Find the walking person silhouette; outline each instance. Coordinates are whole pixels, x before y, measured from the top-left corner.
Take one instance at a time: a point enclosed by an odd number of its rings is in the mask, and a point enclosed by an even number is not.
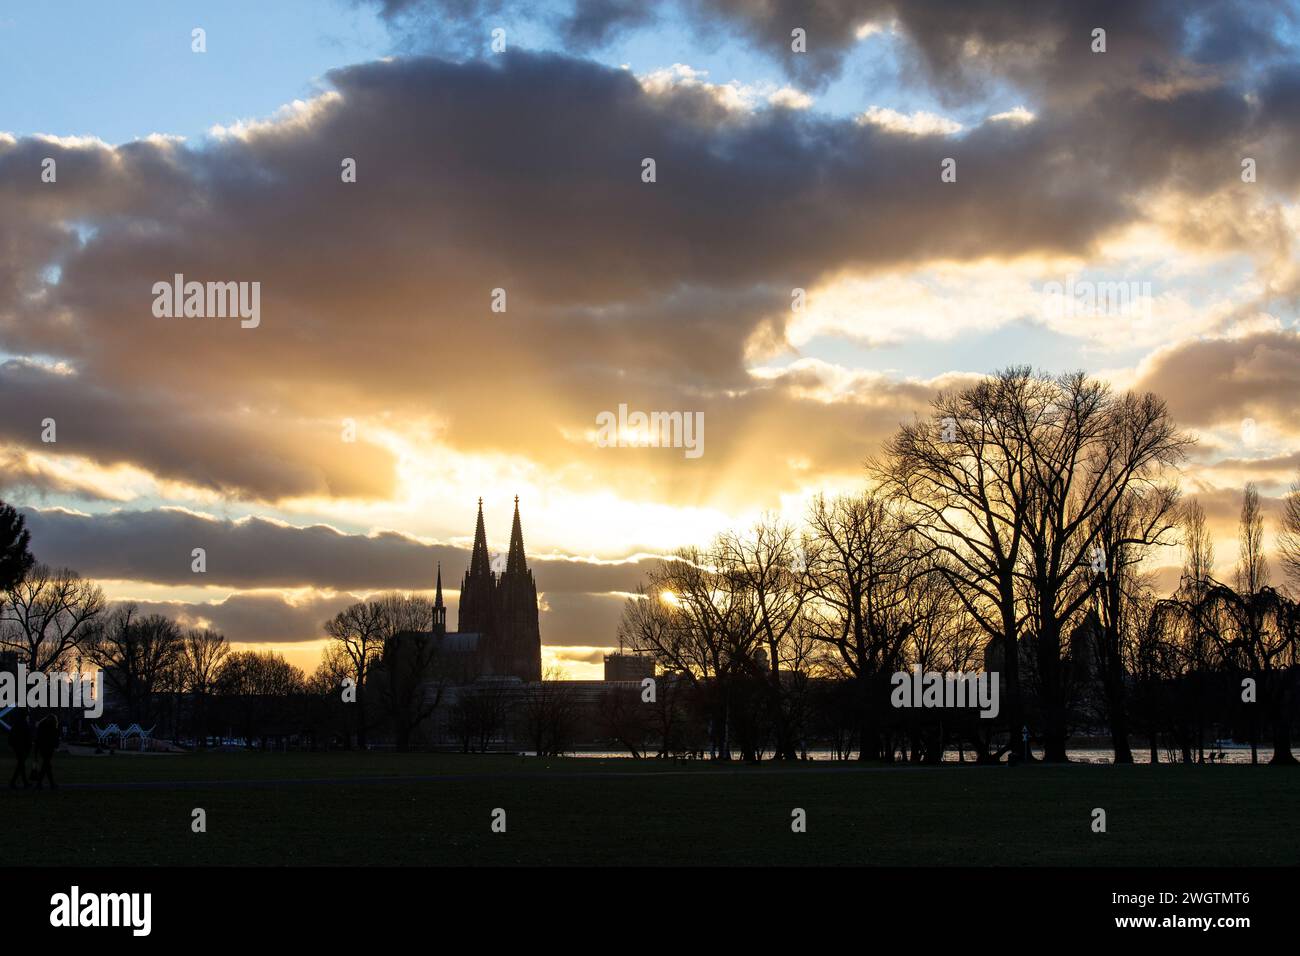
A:
[[[16,764],[10,780],[10,788],[16,788],[20,776],[24,789],[31,786],[26,769],[27,762],[32,748],[32,728],[26,713],[20,713],[16,718],[13,728],[9,731],[9,743],[14,752],[16,759]]]
[[[43,789],[43,780],[48,779],[52,790],[57,788],[52,772],[52,758],[59,739],[59,723],[56,715],[49,714],[37,723],[35,733],[35,746],[38,762],[35,784],[37,789]]]

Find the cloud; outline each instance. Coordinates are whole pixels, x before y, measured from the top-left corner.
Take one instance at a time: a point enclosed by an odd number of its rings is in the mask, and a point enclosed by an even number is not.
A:
[[[456,588],[469,562],[467,548],[426,542],[395,532],[348,534],[324,525],[296,527],[260,518],[220,519],[177,508],[85,514],[62,509],[38,509],[22,508],[32,535],[32,549],[38,560],[57,566],[69,566],[87,576],[158,584],[234,588],[309,588],[354,592],[394,589],[431,590],[437,564],[441,562],[445,588]],[[533,557],[530,561],[540,588],[555,602],[558,595],[586,592],[632,592],[652,559],[638,556],[622,562]],[[205,549],[207,571],[199,575],[192,570],[192,549]]]
[[[946,136],[960,132],[963,128],[962,124],[942,116],[926,111],[916,111],[910,114],[904,114],[889,108],[873,106],[859,117],[859,121],[876,126],[891,132],[919,136]]]
[[[777,87],[773,84],[744,84],[734,80],[725,84],[715,84],[707,81],[708,72],[695,69],[685,64],[677,63],[669,67],[661,68],[637,77],[643,89],[652,96],[668,97],[681,91],[690,91],[710,97],[725,111],[739,113],[752,113],[764,105],[787,109],[808,109],[813,103],[811,96],[791,87]]]
[[[1020,124],[1033,122],[1036,117],[1034,113],[1028,110],[1023,106],[1017,106],[1009,110],[990,115],[988,118],[990,122],[1006,122]]]
[[[317,640],[323,636],[323,623],[353,602],[355,597],[349,594],[321,596],[314,595],[304,600],[290,601],[280,594],[266,593],[240,593],[210,602],[161,601],[135,601],[143,614],[160,614],[173,618],[184,628],[209,628],[223,634],[232,642],[255,644]]]
[[[682,3],[623,0],[577,0],[540,16],[534,5],[515,0],[357,0],[377,7],[390,24],[418,47],[443,51],[486,49],[491,27],[523,21],[548,25],[564,48],[585,51],[601,48],[620,35],[684,11],[692,29],[707,36],[739,38],[805,85],[822,86],[841,73],[847,56],[862,41],[889,28],[890,36],[902,42],[910,70],[948,101],[966,99],[1001,81],[1048,99],[1071,100],[1122,87],[1164,94],[1212,82],[1282,58],[1296,21],[1295,9],[1283,4],[1244,4],[1228,0],[1209,0],[1191,9],[1176,0],[1111,0],[1082,4],[1069,0],[1010,5],[1000,0],[822,0],[814,5],[798,0],[686,0]],[[1093,30],[1101,27],[1107,31],[1106,53],[1093,53]],[[805,30],[806,52],[792,52],[791,30]]]
[[[214,396],[176,386],[160,394],[148,388],[93,383],[79,375],[59,374],[24,361],[0,363],[0,441],[34,445],[46,452],[85,458],[107,467],[127,463],[146,470],[159,479],[181,482],[235,497],[266,499],[312,495],[346,498],[376,498],[389,496],[395,488],[395,458],[390,451],[363,439],[345,445],[342,421],[321,422],[307,410],[287,415],[272,408],[223,407],[213,402]],[[46,419],[53,419],[55,442],[43,443]],[[57,483],[66,489],[70,483],[65,479]]]
[[[908,56],[937,93],[953,102],[976,94],[998,80],[1052,99],[1075,99],[1118,87],[1165,90],[1193,85],[1207,72],[1222,76],[1277,57],[1283,52],[1287,24],[1294,25],[1296,13],[1282,5],[1245,5],[1226,0],[1213,0],[1192,10],[1174,0],[1113,0],[1084,4],[1063,0],[1017,5],[991,0],[831,0],[810,5],[796,0],[698,0],[692,5],[700,22],[718,27],[719,22],[739,28],[755,49],[766,51],[793,76],[807,83],[825,82],[840,72],[847,54],[863,37],[863,26],[890,22],[892,33],[906,39]],[[806,55],[789,55],[791,28],[805,28],[809,41]],[[1105,54],[1092,53],[1092,30],[1105,27],[1109,38]]]
[[[1225,424],[1235,427],[1246,417],[1282,423],[1291,436],[1300,432],[1296,424],[1296,396],[1300,391],[1300,333],[1294,330],[1269,330],[1235,337],[1207,338],[1183,342],[1155,353],[1142,367],[1137,386],[1164,396],[1181,424],[1206,427]]]
[[[873,123],[792,108],[791,92],[709,83],[687,66],[660,82],[568,56],[509,52],[485,62],[403,57],[332,71],[326,91],[267,120],[238,123],[202,147],[161,137],[116,147],[96,141],[0,137],[0,355],[0,447],[21,482],[55,493],[120,500],[140,483],[103,476],[139,473],[192,501],[203,493],[327,512],[332,502],[409,500],[441,463],[484,462],[579,496],[610,488],[629,501],[738,511],[770,506],[818,481],[853,475],[886,434],[927,404],[935,382],[859,373],[826,360],[825,339],[848,339],[866,349],[925,342],[935,323],[980,331],[1009,321],[1034,295],[1015,275],[1042,276],[1024,263],[1087,261],[1134,228],[1160,226],[1183,252],[1268,259],[1268,288],[1284,290],[1294,227],[1295,67],[1278,62],[1267,16],[1215,3],[1189,27],[1161,3],[1107,7],[1108,53],[1087,53],[1085,14],[1052,2],[1012,23],[992,4],[925,5],[701,3],[697,8],[760,39],[806,13],[814,49],[809,64],[858,42],[863,23],[894,23],[935,83],[951,61],[958,99],[994,73],[1034,92],[1021,107],[963,128],[882,105]],[[153,318],[152,284],[180,272],[192,279],[261,282],[263,323],[253,331],[219,320]],[[672,449],[598,449],[592,439],[597,414],[619,406],[705,413],[706,455],[691,462]],[[1153,325],[1077,323],[1055,331],[1137,347],[1201,332],[1204,313],[1240,330],[1249,320],[1171,297]],[[500,18],[518,9],[506,4],[387,2],[389,17]],[[610,36],[636,19],[616,3],[586,6],[592,36]],[[790,309],[792,288],[821,292],[826,311],[797,317]],[[32,189],[32,172],[47,154],[59,160],[59,184]],[[1268,183],[1242,184],[1237,163],[1249,148]],[[1180,399],[1188,385],[1158,376],[1173,352],[1143,374]],[[59,420],[59,445],[41,445],[36,424],[47,414]],[[958,182],[940,182],[940,160],[957,158]],[[358,442],[340,441],[343,418],[359,423]],[[357,160],[357,183],[340,181],[343,159]],[[489,309],[495,288],[509,294],[505,314]],[[657,182],[640,181],[645,157],[657,161]],[[1205,396],[1187,395],[1190,417],[1204,414]],[[465,465],[453,477],[465,487],[481,473]]]
[[[489,47],[491,31],[537,17],[546,23],[566,47],[578,49],[601,48],[629,29],[650,25],[658,19],[657,5],[651,0],[573,0],[566,9],[538,14],[536,5],[516,0],[356,0],[359,4],[375,7],[388,23],[417,48],[447,53],[469,49],[484,53]]]
[[[518,455],[559,478],[586,474],[594,486],[652,477],[637,493],[664,501],[731,500],[754,505],[797,487],[798,474],[763,466],[767,451],[752,423],[818,466],[841,468],[862,450],[839,439],[855,410],[809,409],[778,384],[753,379],[752,352],[785,351],[791,290],[846,271],[867,275],[929,260],[975,261],[1042,253],[1085,253],[1103,236],[1140,216],[1138,196],[1241,124],[1240,107],[1199,92],[1135,129],[1115,127],[1114,104],[1065,120],[982,124],[941,149],[959,156],[959,183],[943,184],[930,138],[789,109],[730,110],[710,90],[685,84],[654,95],[626,72],[557,56],[510,53],[486,63],[409,59],[363,64],[330,73],[331,92],[276,121],[250,124],[202,149],[172,142],[58,145],[25,140],[0,145],[0,191],[20,197],[0,228],[11,252],[0,265],[0,349],[26,360],[4,366],[2,389],[62,418],[60,450],[252,500],[390,495],[401,471],[385,429],[427,436],[462,453]],[[563,437],[590,431],[598,413],[622,403],[649,409],[704,410],[711,424],[705,468],[668,454],[620,455]],[[253,331],[219,319],[155,319],[151,284],[179,273],[198,280],[261,282],[263,324]],[[20,188],[45,151],[61,162],[57,189]],[[8,404],[3,433],[13,446],[35,448],[32,423]],[[364,424],[356,446],[338,440],[344,416]],[[57,376],[36,365],[41,356],[57,357],[72,373]],[[493,288],[508,291],[507,313],[489,310]],[[359,164],[356,184],[339,180],[345,156]],[[645,156],[657,161],[657,183],[639,178]],[[1063,146],[1094,143],[1085,156]]]
[[[554,594],[546,592],[544,598],[545,607],[539,619],[543,642],[548,645],[606,647],[616,643],[619,623],[627,597],[621,594],[578,592],[566,594]],[[599,663],[599,660],[588,660],[587,663]]]
[[[322,640],[324,622],[363,596],[350,593],[312,593],[290,597],[273,591],[238,592],[210,601],[160,600],[136,600],[142,614],[156,613],[173,618],[184,628],[209,628],[223,633],[230,641],[245,644],[297,643]],[[547,647],[567,648],[575,645],[577,653],[558,652],[559,656],[594,664],[601,663],[601,648],[614,644],[625,598],[618,595],[578,592],[561,595],[557,603],[548,595],[538,616],[542,638]],[[449,625],[455,627],[457,608],[456,600],[449,600]]]
[[[645,26],[655,21],[656,15],[653,4],[639,0],[575,0],[572,14],[560,20],[562,35],[572,45],[582,48],[601,47],[629,28]]]

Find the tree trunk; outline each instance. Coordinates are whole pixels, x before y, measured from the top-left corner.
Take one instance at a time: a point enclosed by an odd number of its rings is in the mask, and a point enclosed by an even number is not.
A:
[[[717,753],[717,759],[727,761],[731,759],[728,729],[729,720],[728,691],[720,686],[719,688],[720,698],[716,712],[713,730],[714,743]]]
[[[1006,709],[1008,729],[1009,762],[1015,762],[1023,757],[1021,742],[1022,727],[1025,726],[1022,697],[1020,692],[1019,669],[1019,646],[1016,637],[1014,621],[1014,604],[1011,604],[1010,617],[1005,607],[1003,613],[1004,628],[1003,643],[1003,658],[1002,681],[1006,698]]]
[[[1104,679],[1115,764],[1130,764],[1134,762],[1128,739],[1128,727],[1123,666],[1121,658],[1119,636],[1112,627],[1103,630],[1103,639],[1106,643]]]
[[[1127,718],[1121,705],[1120,709],[1111,717],[1114,764],[1133,764],[1134,760],[1128,738]]]
[[[871,708],[869,678],[862,676],[855,677],[858,684],[858,720],[860,741],[858,761],[881,760],[880,736],[876,729]]]
[[[1270,765],[1294,765],[1298,763],[1291,751],[1290,721],[1283,715],[1275,719],[1273,737],[1274,752]]]
[[[365,721],[365,705],[362,681],[359,680],[357,684],[356,700],[354,705],[356,709],[356,735],[359,750],[367,750],[367,739]]]
[[[1059,628],[1055,621],[1048,621],[1041,629],[1037,639],[1038,664],[1042,687],[1044,722],[1043,744],[1044,748],[1043,762],[1068,762],[1066,751],[1066,736],[1065,690],[1063,683]]]

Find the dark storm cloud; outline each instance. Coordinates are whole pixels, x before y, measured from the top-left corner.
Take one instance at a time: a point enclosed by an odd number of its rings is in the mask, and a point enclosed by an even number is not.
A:
[[[795,0],[695,0],[702,19],[720,18],[742,29],[761,48],[777,51],[791,74],[813,82],[837,72],[862,23],[896,23],[916,61],[937,92],[953,102],[977,91],[990,79],[1003,79],[1024,90],[1050,97],[1073,96],[1103,88],[1180,80],[1197,73],[1201,66],[1235,67],[1279,51],[1274,29],[1295,15],[1284,8],[1217,0],[1190,6],[1177,0],[1047,0],[1031,3],[1007,3],[1003,0],[915,0],[911,1],[841,0],[808,4]],[[789,56],[789,33],[794,25],[808,30],[809,55]],[[1107,52],[1095,55],[1091,48],[1094,27],[1107,30]]]
[[[1291,5],[1212,0],[1191,5],[1179,0],[1046,0],[1030,3],[1008,3],[1004,0],[713,0],[629,3],[618,0],[577,0],[540,19],[549,20],[571,49],[598,48],[619,32],[643,26],[649,16],[683,9],[693,28],[720,40],[739,35],[752,49],[771,58],[805,86],[819,87],[839,73],[864,24],[894,28],[904,40],[904,54],[943,99],[956,102],[978,92],[991,80],[1004,80],[1027,92],[1050,98],[1072,98],[1102,89],[1195,81],[1209,72],[1229,73],[1282,54],[1286,48],[1279,39],[1298,18]],[[453,37],[461,52],[486,48],[490,29],[508,19],[538,19],[535,4],[518,0],[358,0],[374,6],[413,42],[450,52]],[[1094,55],[1091,47],[1094,28],[1107,30],[1107,52]],[[791,51],[791,31],[798,28],[807,33],[806,53]]]
[[[36,558],[48,564],[71,567],[86,576],[171,585],[285,588],[310,587],[323,590],[432,589],[437,563],[441,562],[445,588],[457,588],[468,563],[468,550],[452,546],[428,544],[398,533],[347,534],[326,526],[294,527],[254,517],[239,521],[216,519],[181,510],[121,511],[90,516],[64,510],[23,508]],[[534,557],[529,560],[542,593],[633,591],[651,559],[614,563]],[[192,549],[206,549],[206,574],[192,571]]]
[[[602,46],[623,31],[633,27],[643,27],[654,21],[654,4],[640,0],[576,0],[572,14],[560,20],[561,32],[567,41],[582,48]]]

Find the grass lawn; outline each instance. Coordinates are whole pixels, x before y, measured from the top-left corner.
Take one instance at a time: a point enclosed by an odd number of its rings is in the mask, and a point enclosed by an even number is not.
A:
[[[1300,772],[1293,768],[1230,766],[857,768],[826,764],[735,766],[604,759],[550,759],[448,754],[218,754],[56,758],[57,792],[0,790],[0,814],[5,822],[4,865],[408,864],[645,864],[1288,865],[1300,863]],[[507,833],[491,833],[492,810],[506,809]],[[791,810],[807,812],[807,833],[791,833]],[[1091,832],[1094,807],[1106,810],[1108,833]],[[206,810],[207,833],[191,832],[191,810]]]

